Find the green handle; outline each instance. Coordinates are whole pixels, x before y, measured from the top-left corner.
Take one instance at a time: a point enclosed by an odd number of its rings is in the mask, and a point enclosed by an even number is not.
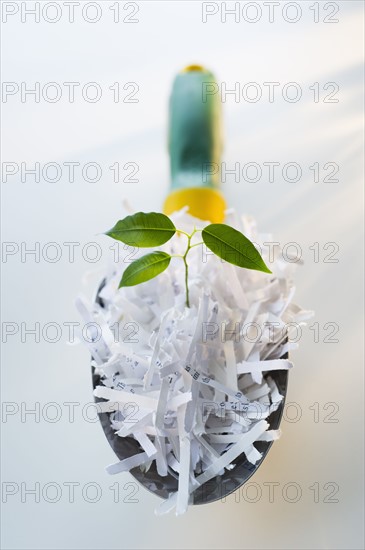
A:
[[[221,106],[218,92],[218,86],[212,73],[199,66],[194,65],[187,68],[176,76],[174,81],[170,99],[169,128],[169,146],[171,177],[171,190],[202,187],[214,189],[220,189],[220,164],[222,148],[221,129]]]

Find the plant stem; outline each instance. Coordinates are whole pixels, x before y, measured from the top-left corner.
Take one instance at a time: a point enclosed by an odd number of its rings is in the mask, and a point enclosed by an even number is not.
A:
[[[177,229],[177,232],[183,234],[188,237],[190,237],[190,234],[182,230]]]
[[[188,236],[188,241],[187,248],[183,257],[183,259],[185,267],[185,279],[186,299],[186,305],[189,309],[190,307],[189,294],[188,277],[188,273],[189,269],[188,264],[186,258],[189,251],[191,247],[191,241],[193,234],[194,236],[195,228],[194,231],[189,235]]]
[[[188,265],[186,259],[186,254],[183,259],[184,260],[185,268],[185,280],[186,298],[186,305],[189,309],[190,307],[189,295],[188,278],[188,269],[189,271]]]
[[[186,259],[190,249],[196,246],[203,244],[203,242],[200,242],[193,245],[191,245],[191,240],[194,235],[199,231],[202,229],[198,229],[194,227],[194,229],[191,234],[189,234],[181,230],[176,230],[180,233],[184,234],[187,238],[188,239],[187,248],[184,254],[185,255],[175,255],[172,257],[180,257],[183,259],[185,267],[185,280],[186,300],[186,307],[190,308],[189,291],[188,281],[189,267]]]

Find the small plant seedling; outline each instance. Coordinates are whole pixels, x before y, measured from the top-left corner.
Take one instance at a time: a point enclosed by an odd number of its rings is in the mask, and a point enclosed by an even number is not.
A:
[[[178,257],[183,260],[185,271],[186,306],[190,308],[188,279],[189,269],[187,258],[189,251],[194,247],[205,244],[215,255],[228,262],[242,268],[251,269],[271,273],[253,243],[240,232],[225,224],[211,224],[202,229],[195,228],[190,234],[184,231],[177,229],[169,217],[161,213],[147,213],[139,212],[119,220],[113,228],[105,233],[110,237],[129,245],[147,248],[163,245],[171,239],[176,233],[184,235],[187,239],[187,246],[184,255],[171,255],[162,251],[155,251],[141,257],[130,264],[124,272],[119,287],[133,286],[147,281],[155,277],[167,269],[172,257]],[[191,245],[192,236],[201,231],[202,241]]]

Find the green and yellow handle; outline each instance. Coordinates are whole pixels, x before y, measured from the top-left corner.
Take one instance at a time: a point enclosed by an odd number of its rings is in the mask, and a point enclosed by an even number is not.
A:
[[[169,132],[168,145],[170,157],[171,183],[171,190],[164,203],[164,212],[168,215],[188,205],[188,211],[192,216],[215,223],[223,223],[226,204],[220,189],[220,167],[222,147],[221,120],[221,104],[218,94],[204,92],[209,89],[209,83],[213,85],[210,89],[214,90],[216,86],[214,75],[209,71],[200,66],[193,65],[186,68],[176,76],[171,93],[169,111]]]

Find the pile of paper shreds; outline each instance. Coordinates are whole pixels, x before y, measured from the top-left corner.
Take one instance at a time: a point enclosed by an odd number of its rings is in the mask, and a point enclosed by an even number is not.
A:
[[[100,294],[104,305],[87,306],[85,301],[78,300],[78,307],[85,320],[95,331],[94,342],[88,343],[96,370],[103,383],[95,389],[94,395],[107,401],[99,402],[100,412],[113,412],[110,417],[112,426],[118,436],[136,438],[142,452],[108,467],[108,472],[114,474],[137,467],[147,470],[155,460],[158,473],[163,478],[171,468],[178,476],[178,491],[161,504],[161,513],[176,507],[176,514],[184,513],[195,489],[228,469],[234,468],[236,458],[243,453],[253,465],[262,457],[253,444],[257,441],[272,441],[279,437],[278,431],[271,430],[267,419],[280,405],[282,398],[269,371],[292,368],[292,362],[281,357],[299,344],[290,342],[291,329],[298,335],[298,328],[312,315],[292,303],[293,292],[292,275],[297,263],[295,258],[284,258],[279,245],[272,246],[270,235],[257,235],[254,219],[240,218],[231,210],[227,215],[226,222],[235,227],[260,247],[260,252],[273,274],[239,268],[221,260],[202,245],[193,248],[188,254],[189,272],[190,308],[186,306],[183,261],[175,257],[167,270],[154,279],[137,286],[118,289],[122,273],[132,260],[151,251],[144,249],[131,257],[131,251],[125,251],[126,263],[113,263]],[[182,211],[171,216],[178,229],[191,232],[195,226],[202,228],[205,224]],[[186,239],[177,235],[161,249],[171,254],[185,253]]]

